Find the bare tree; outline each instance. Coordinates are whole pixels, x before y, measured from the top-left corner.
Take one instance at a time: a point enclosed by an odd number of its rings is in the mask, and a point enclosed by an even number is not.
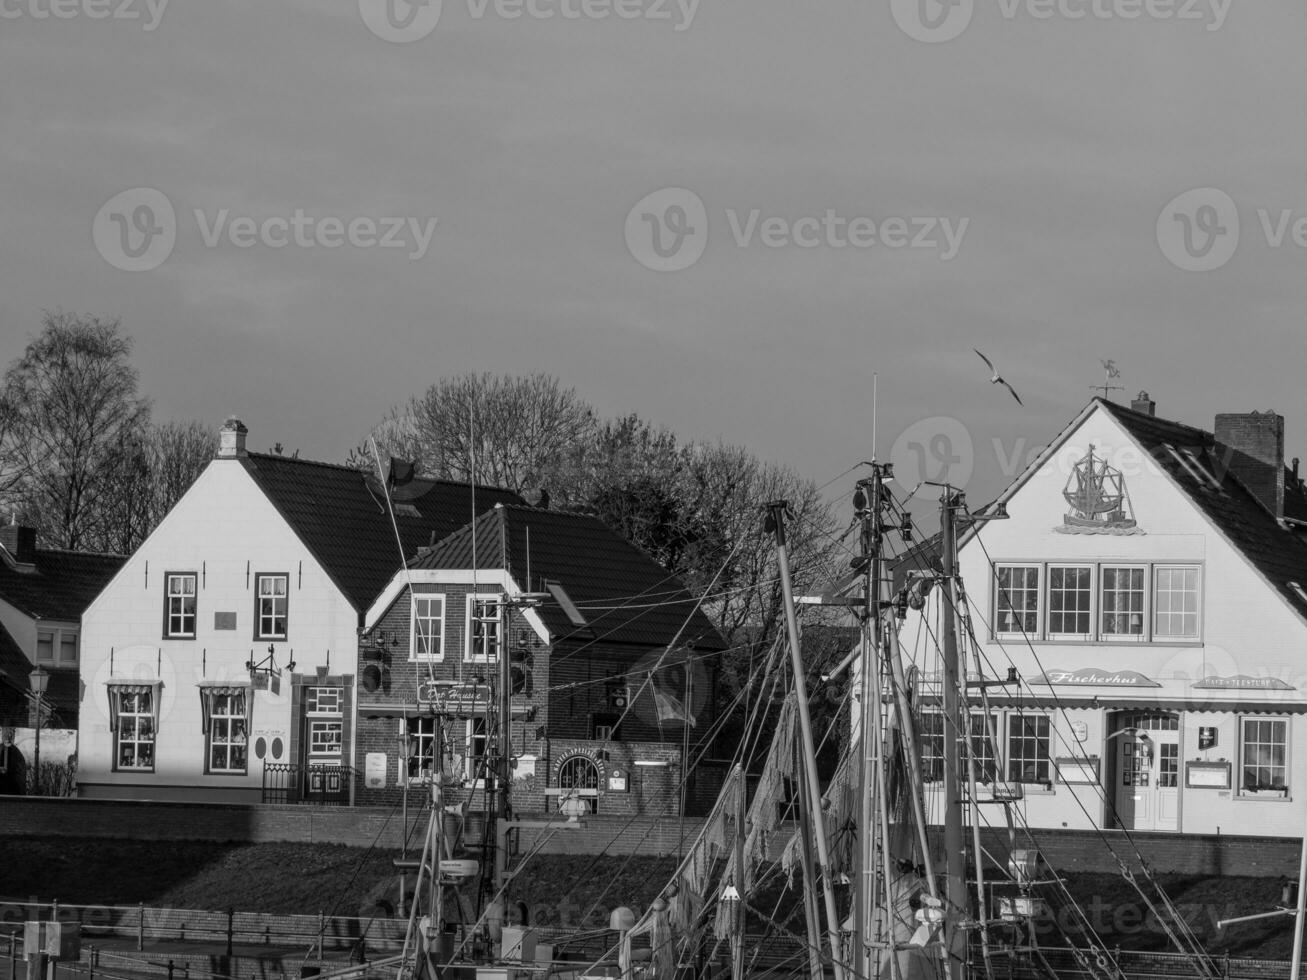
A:
[[[593,409],[551,375],[507,376],[467,374],[439,381],[423,394],[392,410],[375,434],[381,453],[419,460],[426,475],[463,480],[471,479],[474,464],[477,481],[518,491],[535,486],[551,486],[577,462],[596,423]],[[365,443],[350,456],[354,464],[371,468],[371,450]]]
[[[29,343],[22,356],[7,369],[0,401],[9,420],[0,455],[17,474],[11,493],[20,498],[25,515],[41,528],[43,539],[60,548],[84,548],[123,478],[122,468],[136,466],[135,449],[149,417],[149,402],[137,397],[138,375],[130,363],[132,341],[120,333],[120,321],[54,312],[44,314],[42,332]]]

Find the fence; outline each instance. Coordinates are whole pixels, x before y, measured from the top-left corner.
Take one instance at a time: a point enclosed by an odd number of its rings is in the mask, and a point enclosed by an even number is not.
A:
[[[350,803],[350,789],[356,772],[352,767],[340,764],[265,763],[262,780],[262,802],[266,804],[282,804],[303,802],[324,805],[341,805]]]

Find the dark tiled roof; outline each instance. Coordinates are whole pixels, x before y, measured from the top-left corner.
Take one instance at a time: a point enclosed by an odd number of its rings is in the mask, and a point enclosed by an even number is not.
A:
[[[26,691],[29,687],[28,675],[33,668],[26,656],[8,631],[0,624],[0,683],[6,683],[17,690]]]
[[[1301,533],[1283,526],[1221,463],[1214,436],[1209,432],[1142,414],[1101,399],[1096,399],[1140,444],[1184,491],[1198,508],[1301,615],[1307,619],[1307,600],[1288,584],[1295,581],[1307,590],[1307,543]],[[1285,514],[1291,518],[1307,512],[1307,492],[1286,472]],[[1168,445],[1179,451],[1189,449],[1204,467],[1195,474],[1167,449]]]
[[[544,592],[549,581],[558,583],[584,619],[585,625],[577,625],[558,602],[550,598],[538,610],[553,637],[579,637],[611,643],[662,646],[674,642],[706,649],[722,649],[726,644],[678,579],[596,517],[520,506],[503,506],[480,515],[476,522],[476,563],[472,553],[472,523],[421,554],[411,564],[413,568],[434,569],[506,568],[513,579],[529,591]]]
[[[78,621],[85,610],[127,560],[121,556],[47,550],[38,550],[35,554],[35,572],[20,572],[0,557],[0,597],[32,618],[49,620]]]
[[[274,455],[252,453],[242,461],[266,495],[358,610],[365,610],[402,565],[381,485],[375,478],[353,468]],[[411,555],[434,540],[439,541],[467,523],[472,512],[472,489],[470,484],[419,478],[393,492],[396,518],[404,555]],[[477,510],[499,503],[520,503],[520,496],[506,490],[479,486],[475,489]]]

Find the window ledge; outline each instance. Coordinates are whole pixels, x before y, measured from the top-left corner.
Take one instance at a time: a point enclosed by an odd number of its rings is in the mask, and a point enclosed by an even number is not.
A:
[[[1234,799],[1238,801],[1254,802],[1291,803],[1294,798],[1290,795],[1281,795],[1277,793],[1269,793],[1264,794],[1241,792],[1235,792]]]

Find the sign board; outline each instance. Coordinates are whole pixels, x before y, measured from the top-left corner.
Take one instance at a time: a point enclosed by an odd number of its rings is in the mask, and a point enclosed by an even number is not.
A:
[[[1209,788],[1227,790],[1231,788],[1231,766],[1229,762],[1206,762],[1195,761],[1186,763],[1186,788]]]
[[[365,787],[371,789],[385,789],[386,781],[388,761],[387,754],[383,752],[368,752],[365,757]]]
[[[628,777],[626,772],[620,769],[616,769],[608,776],[608,790],[614,792],[628,792]]]
[[[476,684],[454,684],[426,681],[418,685],[418,701],[434,705],[437,711],[448,714],[470,716],[487,714],[490,707],[492,695],[491,689],[488,685]]]
[[[1207,750],[1216,746],[1218,741],[1217,728],[1214,726],[1200,726],[1198,730],[1198,746],[1200,750]]]
[[[1099,783],[1100,760],[1098,755],[1086,758],[1060,757],[1055,759],[1057,777],[1063,784],[1095,784]]]
[[[1092,686],[1141,687],[1158,688],[1160,684],[1135,671],[1129,670],[1108,671],[1098,667],[1085,667],[1072,670],[1055,669],[1047,671],[1034,679],[1029,683],[1050,686]]]
[[[1295,690],[1293,686],[1278,678],[1270,677],[1254,677],[1243,674],[1224,677],[1214,676],[1204,678],[1193,685],[1194,689],[1251,690],[1269,690],[1282,691]]]

